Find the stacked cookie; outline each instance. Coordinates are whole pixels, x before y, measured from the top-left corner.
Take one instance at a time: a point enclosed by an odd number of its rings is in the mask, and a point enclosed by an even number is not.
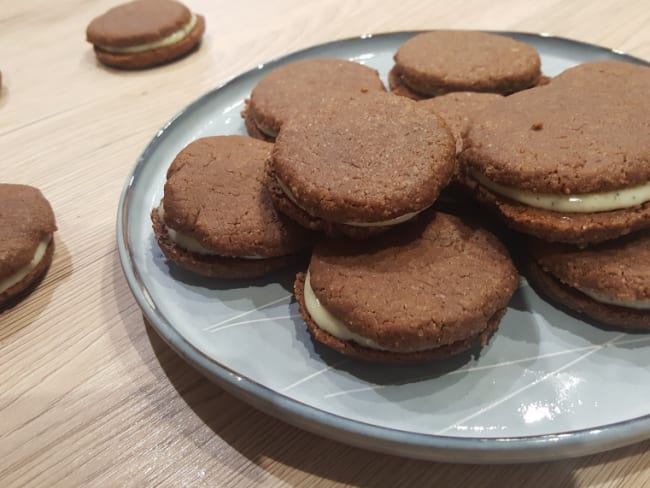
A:
[[[379,78],[377,71],[360,64],[340,59],[320,58],[322,59],[307,59],[288,64],[276,69],[261,79],[252,92],[243,114],[247,131],[252,137],[274,142],[283,123],[294,117],[318,112],[322,99],[338,94],[352,94],[370,92],[386,92],[383,84]]]
[[[316,245],[307,272],[298,274],[294,287],[301,314],[314,338],[318,341],[343,353],[368,360],[386,362],[408,362],[445,358],[477,346],[484,346],[491,334],[495,331],[518,284],[518,276],[506,249],[493,234],[460,218],[440,212],[428,212],[414,221],[396,228],[377,239],[368,239],[363,241],[323,240]]]
[[[542,292],[578,312],[613,326],[638,329],[650,329],[650,271],[648,230],[650,223],[650,101],[647,96],[650,85],[650,68],[625,63],[608,61],[588,63],[566,70],[548,85],[523,92],[496,101],[474,117],[466,138],[462,159],[466,169],[464,179],[479,200],[495,210],[510,227],[534,237],[530,242],[529,278]],[[539,239],[563,244],[542,244]]]
[[[311,240],[306,231],[276,211],[263,187],[264,163],[271,150],[271,144],[242,135],[208,137],[196,140],[180,152],[168,170],[163,199],[151,215],[157,242],[167,259],[195,273],[214,278],[249,278],[261,276],[284,266],[310,246]]]
[[[318,111],[305,116],[294,117],[283,124],[267,164],[267,187],[277,208],[307,228],[323,231],[330,236],[344,235],[353,238],[364,238],[384,232],[394,226],[410,220],[433,204],[442,189],[450,180],[455,170],[455,143],[447,127],[439,117],[410,100],[387,93],[361,93],[354,95],[334,97],[322,101]]]

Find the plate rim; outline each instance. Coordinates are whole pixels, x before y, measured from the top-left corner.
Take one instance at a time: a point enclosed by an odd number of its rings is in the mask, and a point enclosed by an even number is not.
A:
[[[134,184],[153,151],[157,148],[177,119],[199,107],[201,103],[229,85],[233,84],[259,70],[289,61],[293,56],[303,56],[314,50],[354,42],[372,41],[372,39],[415,35],[429,30],[406,30],[354,36],[317,44],[285,54],[229,78],[198,97],[175,114],[158,130],[142,152],[129,172],[120,196],[116,221],[116,240],[121,268],[131,292],[149,324],[178,355],[209,379],[233,395],[261,411],[304,430],[336,441],[371,450],[404,457],[433,461],[482,464],[515,463],[549,461],[592,454],[642,441],[650,437],[650,414],[592,428],[538,435],[501,437],[465,437],[418,433],[394,429],[347,418],[304,403],[242,375],[204,354],[176,329],[157,308],[138,272],[130,249],[128,227],[128,214]],[[601,52],[627,62],[650,66],[650,62],[615,49],[544,33],[533,33],[514,31],[484,31],[516,38],[541,40],[548,39]]]

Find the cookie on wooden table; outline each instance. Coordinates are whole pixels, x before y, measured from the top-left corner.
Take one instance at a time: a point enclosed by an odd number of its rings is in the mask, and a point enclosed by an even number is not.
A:
[[[527,275],[530,282],[545,295],[578,313],[613,327],[627,329],[650,330],[650,231],[644,231],[584,249],[579,249],[566,244],[550,243],[531,238],[528,248],[531,259],[528,265]]]
[[[247,278],[260,276],[287,265],[296,254],[305,253],[311,244],[311,236],[302,228],[280,214],[275,210],[263,185],[264,162],[271,152],[272,144],[242,136],[235,135],[207,137],[194,141],[178,154],[168,171],[163,198],[158,208],[154,208],[151,215],[156,239],[165,257],[176,265],[201,275],[222,278]]]
[[[30,288],[47,270],[52,260],[54,249],[53,233],[57,230],[54,214],[49,203],[38,189],[26,185],[12,184],[0,184],[0,306]]]
[[[205,20],[203,16],[193,13],[183,4],[174,0],[134,0],[111,9],[91,21],[86,30],[87,41],[93,44],[97,59],[104,64],[115,68],[126,69],[142,69],[166,63],[185,55],[199,45],[205,29]]]
[[[323,99],[339,93],[356,94],[372,91],[386,91],[377,71],[358,63],[342,59],[324,58],[316,58],[293,62],[275,69],[263,77],[254,88],[243,114],[249,135],[264,140],[274,140],[283,123],[296,114],[314,113]]]
[[[413,218],[420,212],[432,205],[455,171],[455,143],[449,130],[440,118],[411,100],[386,93],[367,93],[352,97],[334,98],[322,104],[318,111],[287,120],[283,125],[267,165],[267,184],[276,207],[302,225],[313,230],[321,230],[331,235],[344,235],[354,238],[362,238],[379,233]]]
[[[466,147],[461,155],[467,173],[467,185],[474,187],[479,200],[495,208],[509,225],[515,229],[548,240],[584,245],[610,239],[650,226],[650,98],[647,91],[650,86],[650,68],[616,61],[603,61],[583,64],[567,70],[558,76],[548,85],[527,90],[496,101],[487,110],[474,114],[466,139]]]
[[[395,65],[389,74],[389,84],[396,94],[416,99],[427,98],[457,91],[470,91],[500,93],[505,95],[532,87],[539,83],[541,76],[541,61],[538,53],[532,46],[505,36],[481,32],[469,31],[437,30],[416,35],[400,46],[394,56]]]
[[[383,235],[381,239],[362,241],[324,241],[316,244],[307,273],[298,274],[294,287],[301,314],[314,339],[344,354],[372,361],[387,362],[410,362],[445,358],[477,346],[484,346],[497,327],[518,284],[518,275],[507,251],[495,236],[483,229],[466,224],[458,218],[447,214],[431,212],[424,218]]]

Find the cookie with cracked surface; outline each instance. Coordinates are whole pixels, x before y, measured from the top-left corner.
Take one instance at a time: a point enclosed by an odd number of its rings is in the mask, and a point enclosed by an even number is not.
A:
[[[245,112],[245,122],[250,136],[274,141],[282,124],[290,118],[296,115],[313,113],[317,111],[322,99],[338,94],[356,94],[368,92],[385,92],[385,88],[380,79],[377,71],[362,64],[342,59],[326,58],[316,58],[293,62],[275,69],[263,77],[253,90]]]
[[[234,135],[207,137],[194,141],[180,152],[168,170],[164,193],[160,206],[152,211],[152,220],[156,239],[166,258],[181,267],[205,276],[223,278],[247,278],[260,276],[284,266],[296,255],[306,253],[312,243],[311,234],[276,211],[263,184],[264,164],[270,153],[272,145],[249,137]]]
[[[385,93],[367,93],[358,96],[333,98],[323,104],[317,112],[288,120],[282,127],[269,161],[268,174],[273,175],[268,185],[274,195],[277,189],[312,221],[328,223],[325,227],[336,227],[342,234],[349,235],[349,227],[359,228],[361,233],[376,233],[414,218],[418,213],[431,206],[444,186],[448,184],[455,170],[455,143],[449,129],[439,117],[410,100]],[[286,213],[304,225],[304,219],[285,209]]]
[[[54,213],[49,203],[40,190],[30,186],[14,184],[0,184],[0,306],[27,290],[43,276],[51,263],[54,250],[53,234],[57,229]]]
[[[530,45],[502,35],[473,31],[436,30],[416,35],[400,46],[394,56],[395,64],[389,75],[389,84],[401,94],[415,98],[426,98],[458,91],[470,91],[500,93],[505,95],[536,86],[541,78],[541,60],[536,50]]]
[[[639,229],[650,227],[650,163],[650,100],[647,96],[647,88],[650,84],[650,67],[615,61],[585,63],[567,70],[554,78],[550,84],[518,93],[494,102],[485,110],[475,114],[465,140],[465,148],[461,155],[468,186],[475,188],[478,198],[494,207],[509,225],[521,231],[544,239],[584,245],[618,237]]]
[[[121,69],[144,69],[172,61],[190,52],[199,45],[205,29],[205,20],[203,16],[193,13],[183,4],[174,0],[134,0],[111,9],[91,21],[86,30],[87,41],[93,44],[96,57],[102,64]]]
[[[650,231],[645,231],[584,249],[580,249],[564,244],[551,244],[531,237],[528,247],[530,260],[527,264],[527,275],[530,282],[545,295],[583,316],[589,317],[612,327],[635,330],[650,330]]]
[[[294,287],[301,314],[315,340],[346,354],[372,361],[391,362],[409,362],[443,358],[459,353],[476,345],[483,346],[496,328],[518,284],[518,275],[505,248],[494,235],[483,229],[464,223],[461,219],[447,214],[430,212],[427,217],[386,234],[379,240],[359,242],[323,241],[316,245],[307,273],[298,275]]]

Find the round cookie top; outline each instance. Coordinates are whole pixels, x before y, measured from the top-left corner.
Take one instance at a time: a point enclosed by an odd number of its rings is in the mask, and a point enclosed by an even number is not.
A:
[[[485,328],[493,315],[505,308],[518,283],[518,275],[506,250],[496,237],[487,231],[464,223],[457,217],[437,212],[431,220],[420,220],[384,235],[381,240],[358,242],[325,241],[316,245],[309,267],[311,286],[321,304],[352,331],[387,348],[405,348],[449,344],[477,334]]]
[[[563,72],[547,85],[520,92],[492,103],[489,108],[474,115],[465,143],[463,158],[467,165],[491,180],[506,186],[537,193],[573,194],[606,192],[648,183],[650,178],[650,98],[647,91],[650,86],[650,68],[616,61],[603,61],[582,64]]]
[[[298,61],[276,68],[260,80],[252,92],[248,109],[257,124],[270,130],[277,131],[285,121],[296,114],[316,112],[322,98],[339,93],[356,94],[371,91],[386,91],[377,71],[362,64],[341,59],[325,58],[317,58]]]
[[[490,103],[503,97],[499,94],[472,92],[453,92],[444,95],[428,99],[422,100],[420,105],[432,111],[441,117],[449,127],[456,141],[456,146],[457,152],[461,151],[463,147],[463,139],[467,132],[472,114],[486,108]]]
[[[271,257],[289,254],[303,248],[309,243],[306,232],[297,225],[281,217],[275,210],[263,185],[264,163],[271,150],[272,144],[243,136],[234,135],[206,137],[192,142],[178,154],[168,171],[163,200],[165,225],[196,240],[204,247],[224,256],[250,256]]]
[[[650,300],[650,231],[643,231],[622,238],[583,249],[556,243],[550,243],[537,239],[530,239],[529,251],[537,263],[545,270],[567,285],[580,290],[588,290],[623,301]]]
[[[135,0],[112,8],[100,16],[93,19],[87,28],[86,35],[88,41],[99,46],[108,46],[116,48],[133,46],[159,40],[168,36],[180,30],[190,22],[192,15],[191,11],[184,5],[174,0]]]
[[[469,91],[492,92],[507,94],[535,85],[541,75],[541,63],[539,55],[533,47],[505,36],[473,31],[438,30],[416,35],[400,46],[394,57],[401,80],[410,89],[422,94],[433,96],[453,91]]]
[[[27,185],[11,184],[0,184],[0,278],[12,275],[31,262],[38,246],[42,242],[50,238],[53,232],[57,230],[54,214],[49,203],[38,189]]]
[[[367,93],[355,97],[335,98],[323,103],[318,111],[288,120],[282,127],[273,150],[272,163],[277,177],[292,194],[298,205],[312,215],[336,223],[386,221],[408,213],[422,210],[433,203],[441,190],[449,181],[455,169],[455,143],[449,130],[440,118],[411,100],[387,93]]]

